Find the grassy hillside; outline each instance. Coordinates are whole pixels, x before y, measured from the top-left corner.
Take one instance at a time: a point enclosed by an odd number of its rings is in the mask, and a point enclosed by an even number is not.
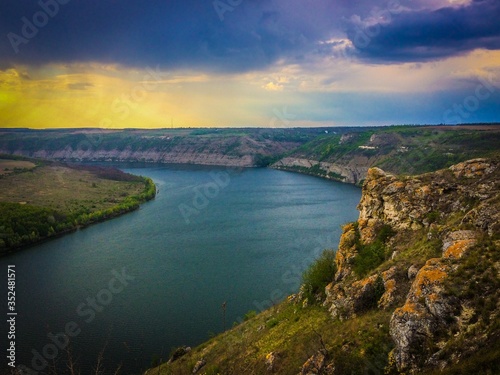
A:
[[[392,347],[388,330],[389,313],[382,311],[372,311],[363,316],[346,322],[332,321],[327,309],[319,305],[305,306],[294,301],[285,301],[226,332],[193,349],[179,359],[150,370],[146,374],[178,375],[192,374],[197,362],[203,360],[205,364],[198,373],[210,375],[223,374],[299,374],[304,363],[314,354],[324,350],[328,359],[335,355],[338,374],[350,374],[379,373],[387,364],[387,356]]]
[[[498,146],[500,142],[500,125],[464,125],[460,126],[399,126],[380,128],[358,129],[354,131],[344,130],[322,135],[302,145],[284,156],[291,158],[298,158],[311,160],[315,162],[316,171],[308,167],[310,174],[327,175],[328,171],[324,168],[320,168],[322,163],[334,163],[347,166],[367,168],[377,166],[396,174],[417,174],[429,172],[450,166],[459,162],[478,157],[492,157],[500,153]],[[295,167],[303,172],[304,167]],[[289,168],[294,169],[294,165]]]
[[[0,168],[4,173],[0,174],[0,253],[31,244],[67,231],[115,216],[128,211],[138,208],[139,204],[154,197],[157,189],[150,179],[130,175],[110,168],[75,166],[37,160],[14,160],[4,156],[0,161]]]
[[[31,157],[40,157],[68,161],[92,160],[107,161],[129,161],[208,164],[251,166],[261,166],[267,164],[284,153],[314,138],[324,130],[318,129],[250,129],[171,129],[149,130],[110,130],[88,129],[44,130],[30,130],[26,129],[12,130],[4,129],[0,131],[0,152]]]

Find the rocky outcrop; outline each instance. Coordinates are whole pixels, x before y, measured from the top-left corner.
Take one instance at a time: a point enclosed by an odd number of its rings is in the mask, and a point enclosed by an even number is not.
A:
[[[344,226],[342,234],[340,240],[338,250],[336,253],[336,257],[335,262],[336,262],[337,270],[335,277],[335,281],[339,281],[352,274],[352,264],[354,259],[357,254],[357,238],[358,234],[357,229],[354,223],[349,223]]]
[[[285,157],[272,165],[273,168],[284,170],[296,171],[309,174],[316,175],[330,179],[355,184],[359,184],[365,177],[368,169],[368,165],[353,165],[318,161],[300,158],[291,158]]]
[[[458,259],[463,257],[468,249],[473,246],[476,242],[478,235],[477,231],[467,230],[461,230],[457,231],[454,231],[447,234],[443,242],[443,258],[453,258]]]
[[[396,348],[392,354],[398,370],[403,371],[417,372],[427,364],[432,355],[436,350],[437,339],[442,332],[451,328],[460,310],[460,304],[458,299],[447,295],[444,286],[444,282],[451,270],[450,265],[440,259],[430,259],[418,273],[412,284],[405,303],[402,307],[396,309],[391,318],[390,327],[391,336],[395,343]]]
[[[381,272],[383,283],[383,293],[377,303],[379,308],[386,309],[386,310],[394,307],[406,294],[408,290],[407,272],[399,267],[393,266],[385,271]]]
[[[375,228],[382,223],[389,225],[397,230],[428,228],[432,223],[440,218],[457,213],[463,215],[462,222],[487,230],[491,234],[499,228],[500,213],[494,212],[488,201],[495,198],[499,188],[498,181],[494,176],[498,175],[498,168],[496,163],[482,159],[474,159],[431,174],[407,178],[398,178],[377,168],[373,168],[369,170],[363,189],[362,197],[358,207],[360,213],[358,221],[360,229],[362,241],[369,242],[374,239]]]
[[[316,353],[309,358],[303,365],[301,371],[298,375],[315,375],[319,374],[328,375],[332,375],[336,373],[335,368],[333,362],[328,363],[328,354],[325,349],[321,349]]]
[[[348,319],[377,306],[378,301],[384,291],[383,280],[377,275],[373,275],[369,277],[352,283],[353,284],[340,283],[330,284],[326,287],[325,292],[327,296],[324,304],[328,306],[332,317],[342,320]]]
[[[206,364],[206,360],[202,358],[203,359],[198,360],[194,366],[192,372],[192,374],[197,374]]]
[[[401,269],[396,267],[392,267],[385,271],[351,283],[344,282],[338,283],[330,283],[325,289],[326,298],[324,304],[329,310],[333,318],[344,320],[352,318],[373,308],[389,309],[399,302],[407,290],[405,276]]]
[[[471,230],[458,230],[446,234],[443,242],[442,257],[428,260],[416,275],[404,305],[396,310],[392,316],[390,326],[391,335],[396,345],[395,350],[390,354],[399,371],[417,372],[426,367],[444,367],[449,363],[444,359],[439,359],[440,350],[444,347],[451,334],[455,336],[459,334],[460,328],[459,322],[464,320],[464,315],[470,315],[471,311],[466,302],[449,293],[446,283],[448,277],[458,268],[460,263],[452,262],[466,256],[469,249],[476,243],[479,233]]]
[[[368,171],[358,208],[360,212],[358,222],[344,225],[336,257],[337,272],[334,281],[325,288],[326,296],[325,304],[333,317],[343,320],[350,319],[374,308],[395,309],[390,320],[390,334],[395,345],[389,360],[396,372],[417,373],[429,368],[442,368],[460,359],[460,350],[447,359],[444,350],[450,346],[456,336],[467,337],[478,314],[473,302],[474,294],[469,292],[468,297],[461,296],[459,292],[450,293],[450,278],[467,260],[470,252],[479,241],[500,232],[499,196],[500,192],[500,175],[498,160],[474,159],[434,173],[413,177],[397,177],[377,168],[372,168]],[[374,271],[364,278],[358,279],[353,271],[353,266],[363,247],[380,240],[380,231],[383,226],[389,226],[396,234],[396,241],[388,241],[387,248],[396,247],[398,239],[410,247],[418,232],[423,244],[437,238],[442,245],[441,255],[419,264],[396,262]],[[495,274],[491,273],[486,276],[478,276],[476,283],[483,283]],[[487,282],[489,294],[494,296],[495,290]],[[480,342],[487,340],[486,327],[484,332]],[[492,248],[498,250],[498,240]],[[479,345],[476,339],[475,348]]]

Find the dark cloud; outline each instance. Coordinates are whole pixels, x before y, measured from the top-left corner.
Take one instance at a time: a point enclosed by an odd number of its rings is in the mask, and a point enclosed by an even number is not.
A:
[[[307,26],[288,27],[271,1],[243,1],[237,6],[229,6],[238,2],[223,0],[231,9],[225,8],[223,21],[212,0],[184,0],[180,1],[152,0],[141,2],[130,0],[115,1],[111,0],[58,0],[67,4],[63,5],[54,0],[41,0],[53,14],[48,16],[41,5],[35,2],[8,0],[0,6],[0,66],[17,63],[38,64],[57,62],[93,61],[118,63],[133,66],[159,65],[163,68],[185,68],[228,71],[242,71],[260,68],[271,63],[284,54],[293,54],[295,50],[300,50],[307,41]]]
[[[500,2],[496,0],[476,0],[468,6],[455,8],[449,7],[436,10],[405,11],[392,16],[389,23],[379,24],[363,27],[351,25],[347,33],[362,58],[372,61],[387,62],[423,61],[438,59],[462,54],[478,48],[491,49],[500,49]]]
[[[281,59],[299,63],[311,58],[311,54],[329,55],[332,45],[320,45],[319,42],[348,35],[355,44],[360,57],[374,61],[413,61],[433,59],[461,53],[478,47],[499,48],[499,0],[476,1],[470,6],[462,8],[446,8],[435,11],[407,11],[392,15],[376,33],[369,34],[368,43],[362,39],[364,28],[355,27],[351,21],[355,15],[368,20],[374,8],[387,9],[389,4],[384,0],[218,0],[218,4],[226,4],[225,8],[214,8],[214,0],[150,0],[142,2],[134,0],[4,0],[0,6],[0,69],[17,64],[40,65],[52,62],[88,62],[117,63],[133,67],[160,66],[162,70],[183,68],[223,72],[238,72],[262,69]],[[419,8],[419,0],[399,0],[401,6]]]

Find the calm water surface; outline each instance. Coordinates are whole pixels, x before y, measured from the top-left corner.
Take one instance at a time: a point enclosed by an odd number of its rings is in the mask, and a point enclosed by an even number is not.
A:
[[[122,167],[125,171],[151,177],[160,189],[156,199],[141,206],[140,210],[0,259],[0,266],[5,276],[8,264],[15,264],[17,275],[17,303],[18,313],[16,325],[17,364],[43,366],[43,358],[54,356],[59,363],[66,357],[47,335],[64,332],[67,328],[76,335],[71,338],[71,347],[84,373],[95,363],[99,352],[105,347],[105,365],[109,372],[122,362],[122,374],[135,374],[148,367],[155,358],[166,358],[174,346],[199,344],[211,335],[222,331],[224,325],[221,304],[227,302],[226,327],[230,326],[248,311],[265,309],[284,296],[297,290],[301,273],[324,248],[337,248],[341,224],[357,219],[356,205],[362,192],[357,187],[298,174],[268,169],[229,170],[216,168],[167,166]],[[6,325],[2,325],[2,340],[6,340]]]

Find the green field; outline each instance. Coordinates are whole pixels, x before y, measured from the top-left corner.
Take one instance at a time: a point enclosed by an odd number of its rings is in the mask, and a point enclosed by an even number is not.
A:
[[[39,241],[92,223],[110,218],[137,208],[141,203],[154,197],[156,192],[156,187],[150,179],[130,175],[114,169],[95,167],[74,166],[58,163],[29,160],[22,161],[3,159],[0,164],[16,166],[15,172],[0,176],[0,253],[35,243]]]

